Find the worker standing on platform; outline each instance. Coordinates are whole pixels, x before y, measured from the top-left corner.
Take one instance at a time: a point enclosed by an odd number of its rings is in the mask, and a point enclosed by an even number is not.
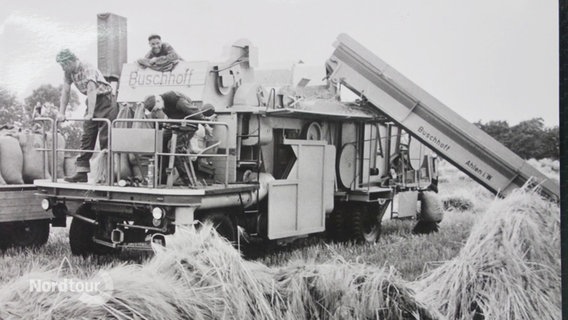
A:
[[[69,101],[71,86],[73,82],[77,89],[83,94],[87,96],[86,102],[87,106],[81,139],[81,150],[94,150],[98,134],[100,149],[102,150],[108,148],[108,126],[106,122],[96,122],[90,121],[94,118],[105,118],[110,120],[114,120],[118,113],[118,106],[112,103],[112,88],[99,70],[87,63],[82,62],[68,49],[63,49],[56,55],[56,60],[61,66],[64,72],[64,79],[59,112],[56,118],[60,121],[66,121],[65,112]],[[88,182],[87,173],[90,172],[90,160],[92,156],[92,152],[84,152],[76,159],[76,175],[69,177],[65,177],[64,181],[71,182]]]

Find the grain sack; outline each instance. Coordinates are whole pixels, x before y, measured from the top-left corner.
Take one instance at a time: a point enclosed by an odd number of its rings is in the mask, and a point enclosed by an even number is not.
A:
[[[23,154],[18,141],[16,138],[8,136],[0,136],[0,172],[2,176],[7,184],[23,184],[22,172],[23,166]]]
[[[19,142],[23,155],[23,166],[22,175],[24,183],[33,183],[33,179],[39,179],[50,178],[47,168],[44,168],[44,159],[43,152],[35,149],[44,147],[44,141],[41,134],[32,133],[28,129],[19,134]]]
[[[113,167],[114,176],[117,181],[120,176],[120,179],[124,179],[128,178],[132,176],[132,171],[130,165],[128,154],[124,153],[120,153],[118,154],[114,154],[114,169]]]
[[[65,159],[65,152],[57,152],[57,178],[63,178],[65,175],[64,165]],[[57,149],[64,149],[66,146],[66,142],[64,137],[61,133],[57,133]],[[48,152],[49,172],[53,176],[52,167],[52,152]],[[50,149],[52,146],[52,139],[51,134],[47,134],[46,145]]]
[[[108,166],[107,159],[108,151],[109,150],[105,149],[102,151],[94,154],[90,161],[91,171],[90,175],[92,178],[91,182],[95,184],[100,183],[105,183],[107,178],[107,164]]]
[[[443,217],[443,205],[439,197],[433,192],[423,192],[421,196],[421,220],[429,222],[434,222],[438,223],[442,221]]]

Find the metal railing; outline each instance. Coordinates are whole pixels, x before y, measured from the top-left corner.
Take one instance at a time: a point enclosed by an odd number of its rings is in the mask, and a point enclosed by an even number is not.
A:
[[[103,150],[93,150],[71,149],[59,149],[58,146],[57,131],[58,133],[58,124],[63,121],[56,119],[49,118],[45,117],[39,117],[34,119],[34,121],[41,122],[49,121],[51,125],[52,143],[51,148],[39,148],[38,150],[46,152],[52,151],[51,158],[52,156],[51,170],[52,174],[51,177],[53,182],[57,182],[57,154],[60,152],[74,152],[91,153],[95,153],[106,152]],[[111,142],[111,121],[105,118],[94,118],[90,120],[87,120],[83,118],[68,118],[64,121],[77,121],[82,122],[86,121],[101,122],[106,122],[107,124],[108,144],[110,148]],[[112,160],[109,155],[107,158],[107,172],[112,172]],[[112,180],[109,180],[109,185],[111,185]]]
[[[227,123],[214,121],[193,120],[161,119],[139,119],[121,118],[112,121],[112,128],[115,128],[116,124],[121,122],[144,123],[148,123],[153,124],[155,133],[154,136],[155,141],[153,155],[154,163],[158,164],[158,160],[160,156],[172,156],[213,158],[224,158],[225,162],[224,185],[227,186],[229,182],[229,164],[228,160],[229,154],[229,127]],[[181,126],[185,126],[189,124],[197,124],[219,126],[225,127],[225,154],[215,154],[203,153],[205,152],[219,146],[220,142],[206,147],[201,153],[193,153],[189,152],[185,153],[165,152],[158,150],[159,143],[157,143],[157,139],[159,139],[160,124],[178,124]],[[157,170],[160,168],[156,165],[154,167],[153,177],[157,177]],[[112,171],[109,175],[110,181],[114,181],[114,175]],[[111,155],[115,153],[112,149],[109,139],[109,150]],[[157,179],[154,179],[153,187],[155,187]],[[128,153],[136,153],[134,152],[125,152]]]
[[[149,123],[153,124],[155,133],[154,138],[156,141],[159,137],[160,124],[178,124],[182,126],[189,124],[197,124],[219,126],[225,127],[225,154],[205,154],[205,152],[219,146],[220,142],[206,147],[201,153],[186,153],[164,152],[157,149],[160,144],[154,143],[154,151],[152,157],[157,165],[160,156],[204,157],[209,158],[221,157],[225,159],[224,185],[227,186],[229,182],[229,147],[230,141],[229,128],[228,123],[212,121],[188,120],[158,119],[116,119],[111,122],[108,118],[95,118],[91,120],[87,120],[82,118],[69,118],[65,121],[83,121],[106,122],[108,133],[108,150],[87,150],[77,149],[59,148],[58,143],[57,134],[59,125],[62,121],[55,119],[44,117],[38,117],[33,120],[37,122],[49,122],[52,139],[51,148],[45,147],[36,149],[44,152],[44,167],[49,167],[48,162],[48,152],[52,151],[51,156],[51,176],[52,182],[57,182],[57,154],[61,152],[94,153],[107,152],[107,157],[106,161],[107,171],[106,185],[112,186],[114,182],[114,165],[112,143],[112,130],[118,122],[130,122]],[[158,166],[154,166],[153,176],[157,177]],[[156,178],[151,188],[156,186]],[[42,130],[46,131],[42,124]]]

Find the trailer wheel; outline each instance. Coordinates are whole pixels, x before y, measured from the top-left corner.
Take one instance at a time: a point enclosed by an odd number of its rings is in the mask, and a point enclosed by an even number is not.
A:
[[[26,221],[13,222],[12,229],[10,233],[11,245],[19,247],[39,247],[43,245],[48,242],[50,228],[50,224],[49,220],[30,220]]]
[[[379,239],[381,232],[381,223],[378,219],[376,214],[370,210],[366,205],[350,205],[351,212],[350,217],[350,234],[353,239],[359,242],[374,243]]]
[[[0,223],[0,250],[4,250],[10,246],[11,239],[10,238],[10,232],[11,228],[9,223],[3,222],[4,223]]]
[[[72,220],[69,232],[69,236],[71,251],[73,255],[80,255],[85,257],[92,254],[101,255],[107,254],[113,251],[113,249],[96,243],[92,240],[95,232],[95,226],[81,219],[74,217]],[[95,216],[88,205],[81,205],[77,210],[77,214],[93,219]]]
[[[236,244],[238,232],[236,226],[233,222],[228,215],[221,213],[214,213],[208,215],[204,217],[203,221],[205,222],[210,221],[213,225],[213,226],[220,235],[230,241],[231,243]]]

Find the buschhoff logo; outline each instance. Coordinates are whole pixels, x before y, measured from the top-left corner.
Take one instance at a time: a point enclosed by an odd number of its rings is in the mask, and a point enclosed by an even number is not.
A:
[[[169,72],[162,72],[160,73],[138,70],[130,72],[128,80],[129,87],[156,86],[191,86],[192,77],[193,69],[186,68],[185,70],[176,70]]]

